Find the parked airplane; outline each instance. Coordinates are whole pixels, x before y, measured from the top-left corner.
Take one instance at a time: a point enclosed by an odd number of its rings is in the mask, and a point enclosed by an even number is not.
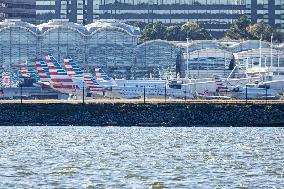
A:
[[[90,73],[84,73],[81,69],[74,61],[70,56],[66,56],[65,58],[64,56],[64,63],[67,74],[72,77],[73,80],[79,81],[83,82],[84,81],[90,93],[94,93],[98,94],[103,95],[103,92],[107,89],[102,86],[100,86]]]
[[[43,82],[47,85],[51,84],[49,82],[51,81],[51,77],[49,71],[49,69],[45,61],[41,59],[37,59],[36,62],[36,69],[38,73],[39,77],[39,82]]]
[[[45,57],[46,63],[42,60],[37,60],[36,63],[36,67],[39,74],[40,82],[41,82],[48,85],[55,90],[61,92],[61,93],[70,94],[83,95],[81,94],[82,92],[83,86],[82,82],[76,81],[73,80],[61,66],[53,56],[49,54],[46,54]]]

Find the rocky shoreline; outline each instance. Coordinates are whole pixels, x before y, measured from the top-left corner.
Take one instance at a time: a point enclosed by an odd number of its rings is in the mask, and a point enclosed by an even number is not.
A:
[[[54,126],[67,126],[72,125],[77,126],[132,126],[151,127],[156,126],[172,127],[177,126],[181,127],[194,126],[221,126],[226,127],[235,126],[284,126],[284,105],[279,104],[267,105],[263,104],[259,105],[231,104],[205,104],[161,103],[155,104],[129,103],[125,103],[88,104],[84,105],[80,104],[57,104],[0,104],[0,125],[15,126],[25,126],[30,125],[34,126],[38,125],[43,126],[47,125]]]

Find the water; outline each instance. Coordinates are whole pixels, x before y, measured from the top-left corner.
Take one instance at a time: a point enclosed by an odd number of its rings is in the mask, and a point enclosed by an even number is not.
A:
[[[129,188],[284,188],[284,128],[130,128],[108,127],[104,128],[92,127],[0,127],[0,188]]]

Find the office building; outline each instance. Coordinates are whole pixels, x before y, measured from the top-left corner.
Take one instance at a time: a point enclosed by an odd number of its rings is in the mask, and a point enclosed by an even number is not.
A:
[[[35,1],[37,0],[0,0],[0,21],[6,19],[16,19],[20,18],[24,21],[32,23],[35,23],[36,21],[36,6]]]

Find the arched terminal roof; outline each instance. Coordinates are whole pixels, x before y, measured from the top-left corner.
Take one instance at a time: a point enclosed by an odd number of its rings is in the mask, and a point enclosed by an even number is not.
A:
[[[65,28],[76,31],[84,35],[87,35],[88,33],[87,29],[83,26],[83,25],[67,21],[69,20],[67,19],[52,19],[54,20],[50,20],[49,22],[38,25],[37,26],[37,27],[40,31],[43,34],[48,31],[58,28]]]
[[[108,28],[118,28],[125,31],[131,35],[140,36],[141,32],[140,33],[140,28],[131,26],[121,22],[114,20],[98,20],[95,22],[85,26],[89,33],[94,33],[99,30],[102,30]]]
[[[224,45],[215,40],[197,40],[195,41],[190,41],[188,45],[189,50],[190,52],[203,49],[220,49],[227,50],[228,48]],[[185,42],[179,42],[181,43],[177,43],[177,46],[181,48],[186,49],[187,47],[187,43]]]
[[[21,21],[21,19],[6,19],[2,22],[0,22],[0,30],[2,30],[6,28],[14,27],[21,28],[25,30],[29,31],[36,35],[39,34],[39,30],[38,29],[35,25],[25,22]]]
[[[64,28],[79,32],[80,33],[86,36],[101,30],[107,29],[109,30],[113,29],[116,30],[118,29],[124,31],[129,34],[133,36],[139,37],[141,33],[139,28],[128,25],[124,23],[113,20],[98,20],[95,22],[88,25],[84,26],[80,24],[69,22],[68,19],[54,19],[49,21],[49,22],[38,25],[34,25],[26,22],[21,21],[21,19],[6,19],[2,22],[0,22],[0,30],[6,28],[13,27],[17,27],[25,29],[30,31],[36,35],[42,35],[46,32],[59,28]]]
[[[232,45],[229,48],[234,52],[238,52],[250,50],[255,49],[259,49],[260,45],[260,41],[258,40],[248,40],[246,41],[241,41],[240,43]],[[262,48],[270,48],[270,43],[263,41],[261,43]]]

